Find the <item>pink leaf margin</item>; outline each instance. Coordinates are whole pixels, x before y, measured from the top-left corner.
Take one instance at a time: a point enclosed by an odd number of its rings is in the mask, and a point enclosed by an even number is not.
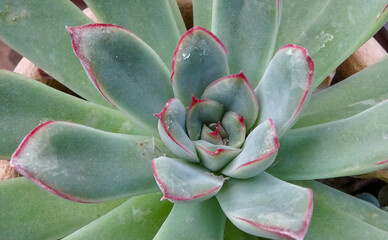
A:
[[[228,53],[228,52],[225,46],[213,33],[206,29],[198,26],[194,26],[194,27],[188,30],[180,39],[175,50],[173,55],[172,66],[171,83],[173,83],[173,77],[175,73],[175,65],[178,53],[180,49],[182,44],[185,40],[188,37],[194,33],[198,31],[201,31],[205,33],[215,40],[221,47],[227,55]]]
[[[152,166],[154,177],[156,181],[161,189],[164,195],[161,199],[161,201],[167,199],[175,201],[188,201],[192,200],[208,195],[215,193],[216,193],[221,189],[222,185],[215,187],[199,194],[189,197],[184,197],[173,195],[169,192],[168,188],[164,183],[158,176],[156,167],[155,162],[156,159],[153,159],[152,162]]]
[[[305,58],[307,62],[309,70],[308,76],[307,79],[307,84],[305,92],[301,99],[301,100],[297,109],[293,116],[289,121],[290,122],[291,122],[296,118],[302,107],[306,99],[311,87],[312,82],[314,75],[314,71],[315,65],[314,67],[314,62],[311,57],[308,53],[306,49],[300,46],[293,44],[289,44],[280,48],[278,51],[283,50],[289,48],[293,48],[301,52]]]
[[[34,135],[44,128],[51,124],[57,122],[55,121],[49,121],[42,124],[41,124],[31,131],[22,141],[14,153],[11,158],[10,165],[12,167],[22,175],[30,180],[42,188],[56,195],[65,199],[77,202],[84,203],[91,203],[93,202],[84,201],[72,196],[67,195],[51,187],[46,183],[39,179],[31,173],[22,167],[17,160],[20,154],[28,143],[33,137]]]
[[[242,221],[251,225],[259,229],[270,232],[279,236],[284,237],[288,239],[303,240],[307,232],[311,219],[313,208],[313,193],[311,189],[306,189],[308,190],[309,200],[307,213],[304,220],[302,228],[297,232],[293,232],[289,230],[273,227],[266,226],[247,219],[238,217],[233,217],[236,219]]]
[[[277,152],[280,146],[279,140],[277,135],[276,128],[274,124],[272,119],[268,119],[268,120],[270,123],[273,140],[275,144],[274,148],[268,153],[258,158],[243,164],[237,167],[236,170],[246,167],[247,167],[255,163],[262,161],[266,159]]]
[[[111,103],[112,105],[116,107],[114,103],[108,98],[102,90],[98,82],[95,74],[93,70],[93,68],[82,52],[81,46],[80,42],[81,43],[83,39],[83,33],[91,29],[102,29],[106,28],[119,29],[124,30],[132,34],[138,38],[137,36],[128,30],[120,26],[112,24],[106,24],[97,23],[93,24],[89,24],[75,27],[66,27],[66,28],[70,35],[72,41],[72,45],[74,52],[76,55],[80,60],[85,70],[89,76],[91,80],[97,89],[107,101]]]
[[[186,148],[177,141],[174,137],[169,130],[166,123],[165,124],[164,118],[168,109],[169,105],[174,101],[180,101],[176,98],[172,98],[167,102],[161,112],[157,114],[154,114],[154,116],[158,118],[163,127],[163,128],[167,134],[174,143],[181,148],[186,152],[191,155],[193,155],[193,153]]]

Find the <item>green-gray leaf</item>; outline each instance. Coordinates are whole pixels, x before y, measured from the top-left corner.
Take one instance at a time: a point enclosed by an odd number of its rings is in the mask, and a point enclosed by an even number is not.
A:
[[[211,30],[212,18],[212,14],[213,0],[192,0],[193,8],[193,15],[194,25],[196,25],[202,27],[206,29]]]
[[[91,101],[107,106],[111,106],[95,89],[83,70],[81,65],[72,51],[71,40],[64,26],[76,26],[86,24],[92,22],[81,11],[68,0],[56,0],[54,5],[52,0],[4,0],[0,2],[0,33],[1,39],[14,49],[33,62],[40,68],[81,96]]]
[[[66,240],[109,240],[113,239],[140,240],[148,240],[153,238],[167,217],[172,207],[171,203],[167,201],[160,202],[161,194],[159,193],[153,193],[145,195],[137,196],[130,199],[126,202],[112,211],[77,231],[63,239]]]
[[[309,224],[312,211],[312,194],[311,190],[287,183],[273,177],[264,172],[253,178],[241,180],[231,179],[221,190],[216,197],[228,219],[240,229],[252,235],[276,239],[282,239],[286,238],[295,239],[302,239],[306,232]]]
[[[228,61],[231,73],[237,73],[243,70],[252,86],[256,87],[260,80],[272,57],[275,45],[277,33],[279,28],[280,16],[279,9],[280,11],[279,1],[257,0],[236,0],[232,1],[218,0],[214,0],[212,16],[212,31],[225,45],[228,50]]]
[[[173,53],[181,35],[169,4],[169,0],[148,1],[140,0],[117,0],[113,1],[99,0],[85,0],[88,6],[101,22],[119,25],[129,30],[137,35],[156,51],[167,67],[171,67]]]
[[[317,67],[315,76],[314,77],[313,88],[317,87],[331,72],[366,41],[385,24],[388,18],[388,11],[383,11],[387,4],[387,0],[375,0],[372,5],[371,1],[359,0],[343,0],[339,1],[327,0],[316,1],[306,0],[283,1],[282,15],[276,49],[286,44],[292,43],[300,45],[306,48],[310,53]]]
[[[73,232],[108,212],[123,203],[126,200],[118,200],[104,203],[92,204],[87,204],[72,202],[49,193],[36,186],[25,178],[18,178],[8,180],[0,181],[0,201],[1,205],[0,218],[0,224],[1,228],[0,235],[0,239],[9,240],[49,240],[61,238]]]
[[[9,159],[19,144],[26,135],[39,124],[51,120],[71,121],[106,131],[129,134],[146,135],[150,135],[149,131],[143,130],[146,129],[136,124],[126,116],[118,111],[100,106],[60,92],[36,81],[14,73],[6,71],[0,71],[0,125],[2,137],[0,139],[0,158],[5,159]]]
[[[388,101],[385,101],[353,117],[324,124],[303,128],[288,131],[280,141],[281,146],[274,164],[267,171],[283,179],[292,179],[297,180],[326,178],[361,174],[385,168],[387,167],[388,151],[388,125],[384,123],[388,117]]]
[[[91,80],[102,94],[113,104],[146,125],[151,129],[156,129],[157,125],[157,119],[152,115],[159,111],[168,100],[173,97],[169,76],[170,73],[157,54],[144,42],[138,37],[124,28],[115,25],[105,24],[91,24],[78,27],[68,28],[70,34],[72,38],[74,50],[83,65]]]
[[[311,188],[314,193],[314,209],[309,229],[304,240],[349,239],[361,239],[359,240],[370,239],[383,240],[388,238],[388,213],[378,208],[371,204],[359,199],[353,197],[315,181],[295,181],[294,183],[303,187]]]
[[[212,240],[222,240],[225,226],[225,216],[215,198],[212,198],[208,200],[198,203],[175,204],[170,214],[153,240],[169,240],[173,239],[180,240],[182,239],[189,240],[207,239]]]
[[[157,192],[158,188],[153,176],[151,162],[152,158],[165,154],[164,147],[160,140],[149,137],[109,133],[72,123],[62,122],[47,122],[34,129],[23,141],[12,157],[11,164],[19,172],[47,190],[71,200],[85,202],[96,202],[151,192]]]
[[[209,31],[201,27],[195,26],[183,35],[178,45],[174,54],[171,80],[175,96],[187,107],[191,104],[191,96],[199,97],[209,84],[224,76],[228,75],[229,71],[227,60],[227,52],[224,45]]]
[[[313,94],[306,109],[294,127],[296,128],[309,126],[328,122],[353,116],[377,104],[388,97],[388,83],[387,79],[388,73],[388,57],[385,57],[384,59],[358,73],[328,88]]]

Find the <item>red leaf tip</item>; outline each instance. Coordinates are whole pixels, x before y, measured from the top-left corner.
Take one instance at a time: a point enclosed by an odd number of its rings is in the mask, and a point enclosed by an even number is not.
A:
[[[191,104],[188,109],[189,110],[195,105],[198,103],[204,102],[207,101],[203,99],[199,99],[194,96],[194,94],[192,94],[192,100]]]

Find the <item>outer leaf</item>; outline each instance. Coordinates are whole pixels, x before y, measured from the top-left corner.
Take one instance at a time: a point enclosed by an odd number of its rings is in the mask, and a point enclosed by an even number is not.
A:
[[[179,203],[192,201],[202,201],[210,198],[216,194],[222,186],[225,179],[221,176],[216,176],[204,168],[197,164],[189,163],[183,160],[165,157],[160,157],[152,160],[152,166],[155,179],[164,194],[162,199],[167,199],[172,202]]]
[[[143,40],[156,51],[165,64],[169,67],[171,66],[173,53],[181,35],[169,4],[169,0],[148,1],[140,0],[117,0],[113,1],[97,0],[85,0],[88,6],[101,22],[119,25],[133,32]]]
[[[72,37],[73,47],[75,52],[79,58],[90,78],[101,93],[112,103],[120,109],[135,117],[140,121],[147,125],[152,129],[156,127],[157,120],[151,115],[163,107],[164,103],[173,96],[168,78],[169,72],[157,54],[145,43],[135,35],[119,26],[104,24],[91,24],[67,29]]]
[[[309,103],[301,117],[294,127],[303,127],[328,122],[345,118],[355,115],[377,104],[388,97],[388,83],[385,78],[388,74],[388,57],[385,57],[384,59],[375,64],[352,76],[347,79],[336,84],[331,87],[313,94]]]
[[[213,0],[194,0],[192,1],[193,7],[193,15],[194,25],[195,25],[211,30],[212,18],[212,14]]]
[[[249,134],[243,146],[242,151],[239,155],[222,170],[223,174],[234,178],[243,179],[249,178],[255,176],[259,174],[270,166],[274,161],[279,147],[279,143],[275,127],[271,119],[269,119],[258,126]]]
[[[276,161],[268,170],[271,173],[284,179],[295,179],[295,180],[324,178],[353,175],[365,173],[382,169],[387,167],[388,151],[388,125],[382,123],[387,119],[388,109],[388,100],[381,103],[363,112],[350,118],[319,125],[288,131],[286,135],[280,141],[281,146]]]
[[[152,239],[157,232],[173,206],[169,201],[160,202],[160,193],[146,194],[148,195],[137,196],[132,198],[120,206],[93,222],[70,235],[63,239],[66,240],[81,240],[110,239],[120,239],[135,240]]]
[[[230,180],[221,190],[216,196],[224,212],[227,216],[237,227],[250,234],[275,239],[303,239],[309,224],[312,211],[312,191],[298,186],[287,183],[273,177],[265,172],[256,177],[243,180]]]
[[[208,85],[214,81],[230,73],[227,61],[227,52],[225,46],[221,43],[219,39],[206,29],[196,26],[195,26],[184,34],[180,40],[174,53],[171,80],[175,96],[180,99],[187,108],[191,102],[191,95],[200,96]]]
[[[201,134],[202,126],[206,123],[210,124],[219,122],[224,112],[223,106],[219,103],[215,101],[207,99],[197,99],[192,95],[192,103],[187,111],[186,120],[186,127],[188,135],[191,140],[200,140]]]
[[[225,217],[216,200],[213,198],[199,203],[179,204],[175,204],[170,214],[153,240],[187,239],[188,240],[207,239],[222,240],[225,224]]]
[[[0,139],[0,158],[5,159],[9,159],[14,151],[25,136],[40,123],[51,120],[71,121],[106,131],[130,134],[146,135],[151,134],[138,124],[135,124],[123,114],[117,111],[93,104],[60,92],[36,81],[14,73],[6,71],[0,71],[0,125],[2,137]]]
[[[338,1],[326,0],[320,1],[300,0],[294,1],[284,1],[282,15],[276,49],[286,44],[293,43],[305,47],[310,53],[317,67],[314,79],[313,88],[317,87],[330,73],[384,25],[388,18],[388,12],[385,8],[387,4],[387,0],[375,0],[372,5],[370,1],[360,0],[348,0]]]
[[[200,140],[194,142],[196,148],[202,164],[208,169],[214,171],[218,171],[237,156],[241,151],[241,149],[223,145],[214,145],[206,141]]]
[[[72,51],[70,39],[66,31],[65,26],[74,26],[91,23],[91,20],[86,17],[81,11],[68,0],[57,0],[54,5],[51,0],[4,0],[0,2],[0,38],[7,44],[36,64],[46,72],[78,94],[91,101],[108,106],[112,106],[102,98],[93,87],[73,53]],[[28,35],[28,40],[25,39]]]
[[[180,32],[180,35],[183,35],[187,30],[185,23],[181,14],[179,6],[177,1],[175,0],[168,0],[170,8],[176,24]]]
[[[155,139],[149,137],[114,134],[71,123],[59,122],[48,122],[39,126],[26,137],[12,156],[11,164],[17,171],[45,189],[60,196],[74,201],[85,202],[96,202],[157,191],[157,186],[154,181],[151,166],[151,158],[164,154],[163,144]]]
[[[174,98],[167,102],[164,108],[159,114],[155,114],[156,117],[159,118],[158,126],[159,134],[162,140],[167,147],[176,155],[186,160],[193,162],[199,162],[198,156],[197,156],[194,145],[191,141],[187,135],[185,131],[185,125],[186,111],[184,107],[178,99]]]
[[[306,240],[313,239],[323,240],[330,239],[387,239],[388,229],[388,216],[387,212],[383,211],[371,204],[348,195],[315,181],[296,181],[295,183],[303,187],[307,187],[312,189],[314,193],[314,210],[309,229],[305,238]]]
[[[239,229],[228,220],[227,219],[225,226],[225,234],[224,240],[258,240],[258,238],[256,236],[250,235]]]
[[[254,91],[252,87],[249,83],[242,71],[240,74],[230,75],[219,79],[213,82],[207,87],[203,93],[201,98],[206,99],[211,99],[220,103],[225,107],[225,111],[229,111],[234,112],[241,116],[243,116],[245,125],[248,130],[252,127],[256,120],[259,109],[259,105]]]
[[[118,200],[104,203],[94,204],[83,204],[69,201],[48,193],[37,187],[25,178],[17,178],[0,181],[0,200],[1,204],[0,209],[0,224],[1,228],[0,235],[0,239],[25,240],[25,239],[36,240],[44,240],[59,239],[69,234],[92,221],[119,205],[126,200]]]
[[[294,45],[286,45],[278,51],[272,60],[261,81],[255,91],[260,104],[260,114],[259,123],[271,118],[274,122],[279,136],[281,136],[296,122],[301,111],[304,103],[308,101],[311,92],[310,87],[313,76],[314,68],[314,64],[307,52],[304,48]]]
[[[212,31],[215,35],[219,37],[229,51],[228,60],[231,73],[236,73],[243,70],[252,86],[257,86],[273,54],[280,20],[280,11],[279,1],[257,0],[236,0],[232,1],[218,0],[214,0],[213,8]]]

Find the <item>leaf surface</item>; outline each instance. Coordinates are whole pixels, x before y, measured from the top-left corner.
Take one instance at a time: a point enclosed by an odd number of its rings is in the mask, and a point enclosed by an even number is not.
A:
[[[275,159],[279,147],[279,143],[275,127],[271,119],[269,119],[258,126],[250,133],[246,139],[242,149],[241,153],[228,164],[222,171],[223,174],[234,178],[243,179],[253,177],[259,174],[271,165]]]
[[[163,104],[173,97],[171,86],[169,82],[169,72],[167,68],[156,53],[144,42],[134,34],[123,28],[115,25],[105,24],[91,24],[68,29],[72,39],[74,51],[79,58],[91,80],[104,97],[119,109],[130,114],[152,129],[156,129],[157,123],[157,119],[152,116],[163,107]]]
[[[225,45],[229,52],[228,57],[228,61],[231,73],[237,73],[243,70],[252,86],[256,87],[260,80],[272,57],[275,45],[277,33],[279,28],[280,16],[280,10],[279,1],[255,0],[238,0],[232,1],[218,0],[214,0],[212,18],[212,31]]]
[[[157,185],[154,181],[151,164],[151,159],[165,154],[165,148],[161,141],[151,137],[117,134],[105,132],[73,123],[59,122],[46,122],[35,129],[25,138],[13,155],[10,164],[20,173],[43,188],[60,196],[74,201],[87,202],[97,202],[158,191]]]
[[[303,128],[288,131],[280,141],[281,146],[274,164],[267,171],[283,179],[292,179],[296,180],[315,179],[345,176],[361,174],[386,168],[388,163],[388,124],[382,124],[386,121],[388,112],[388,101],[385,101],[353,117],[324,124]]]
[[[125,199],[117,200],[104,203],[92,204],[87,204],[72,202],[49,193],[36,186],[28,180],[23,177],[0,181],[0,200],[1,204],[0,219],[0,224],[1,228],[0,235],[0,239],[25,240],[25,239],[36,240],[46,240],[59,239],[73,232],[103,215],[123,203]]]
[[[216,194],[222,186],[225,180],[224,176],[217,176],[210,172],[206,169],[197,164],[189,163],[186,161],[174,158],[162,157],[152,160],[152,167],[155,179],[164,195],[162,200],[167,199],[172,202],[182,204],[182,202],[196,202],[205,200],[210,198]]]
[[[194,0],[192,1],[193,7],[193,15],[194,25],[196,25],[202,27],[206,29],[211,30],[212,18],[212,14],[213,0]]]
[[[260,105],[259,123],[267,120],[272,119],[276,127],[278,135],[281,136],[296,122],[301,111],[308,101],[311,94],[310,87],[314,71],[314,64],[305,49],[299,46],[293,45],[286,45],[279,50],[274,57],[255,91],[257,97]]]
[[[386,76],[388,76],[388,57],[385,58],[360,72],[328,88],[313,94],[306,109],[294,127],[296,128],[309,126],[347,118],[357,114],[371,107],[388,98],[388,81],[386,81]]]
[[[229,111],[234,112],[243,117],[247,130],[251,128],[257,119],[257,115],[259,111],[259,104],[254,91],[252,87],[246,78],[242,71],[241,73],[227,76],[219,79],[211,83],[204,91],[201,98],[206,99],[211,99],[220,103],[224,106],[225,111]]]
[[[207,30],[201,27],[195,26],[184,34],[180,40],[174,53],[171,80],[175,96],[187,107],[191,105],[191,96],[201,96],[206,87],[211,83],[220,78],[228,75],[229,71],[227,60],[227,50],[217,37]]]
[[[123,204],[110,212],[75,232],[63,239],[64,240],[95,240],[97,235],[99,239],[116,239],[139,240],[145,240],[153,238],[168,215],[173,205],[169,201],[160,202],[161,193],[153,193],[149,194],[133,197]]]
[[[222,209],[230,221],[242,230],[250,234],[273,239],[282,239],[286,238],[295,239],[303,239],[309,224],[312,211],[312,194],[311,190],[287,183],[273,177],[264,172],[253,178],[241,180],[231,179],[221,190],[216,196]]]
[[[295,181],[294,183],[303,187],[311,188],[314,193],[314,209],[310,225],[305,240],[348,239],[387,239],[388,235],[388,213],[380,209],[369,203],[346,194],[315,181]]]
[[[148,135],[152,134],[141,124],[135,123],[125,115],[118,111],[97,105],[80,99],[61,92],[21,75],[6,71],[0,71],[0,127],[2,136],[0,139],[0,159],[9,159],[19,144],[28,133],[38,125],[49,120],[53,120],[70,121],[106,131],[127,134]]]
[[[81,96],[91,101],[107,106],[111,106],[95,89],[83,70],[81,65],[72,51],[71,40],[66,30],[65,26],[76,26],[91,23],[90,19],[68,0],[57,0],[54,5],[51,0],[5,0],[0,2],[0,37],[5,43],[33,62],[47,73]]]
[[[308,50],[317,67],[312,86],[313,90],[338,66],[385,24],[388,19],[388,12],[385,8],[387,4],[387,0],[375,0],[372,5],[371,2],[362,0],[345,0],[341,1],[325,0],[320,1],[302,0],[297,0],[293,1],[284,1],[282,9],[282,17],[277,41],[275,50],[286,44],[296,44],[302,46]]]
[[[179,100],[180,99],[173,98],[166,103],[163,109],[159,114],[154,115],[159,119],[158,124],[159,135],[166,146],[176,155],[181,158],[191,162],[199,162],[199,161],[194,145],[190,139],[187,135],[185,130],[186,114],[186,109]]]
[[[225,216],[219,206],[215,198],[211,198],[211,199],[197,203],[175,204],[170,214],[153,240],[185,239],[190,240],[204,239],[222,240],[225,226]]]
[[[85,0],[88,6],[101,22],[113,24],[121,26],[129,30],[138,36],[148,44],[161,58],[168,68],[171,66],[173,53],[181,35],[169,4],[169,0],[148,1],[140,0],[118,0],[113,1],[97,0]]]

